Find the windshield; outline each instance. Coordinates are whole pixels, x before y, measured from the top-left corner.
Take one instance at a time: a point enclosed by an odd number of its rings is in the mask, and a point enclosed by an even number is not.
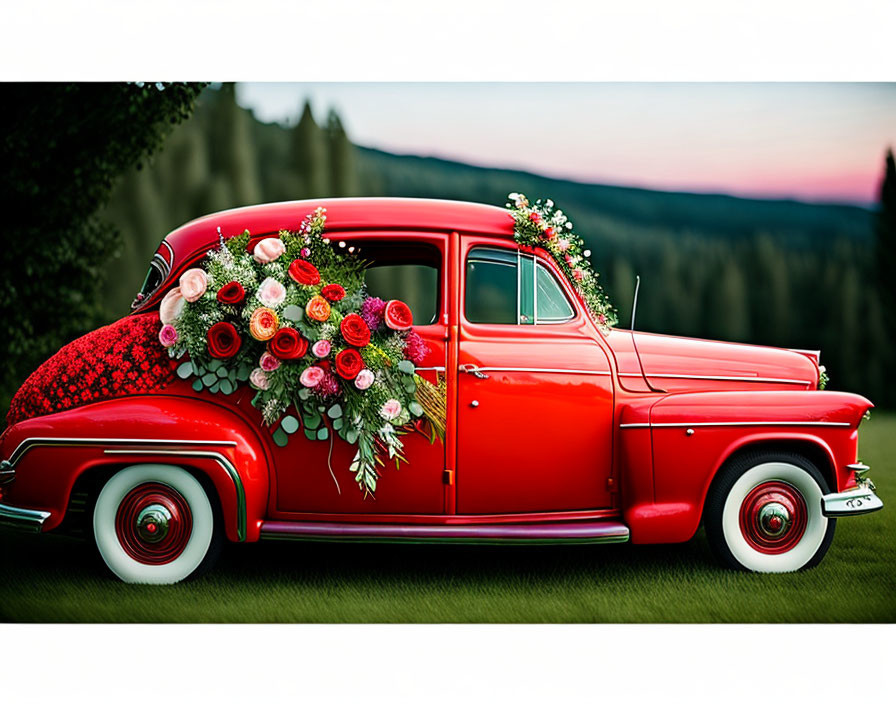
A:
[[[167,263],[159,253],[155,253],[151,261],[149,268],[140,289],[131,305],[132,310],[140,307],[158,288],[163,282],[167,276],[169,268]]]

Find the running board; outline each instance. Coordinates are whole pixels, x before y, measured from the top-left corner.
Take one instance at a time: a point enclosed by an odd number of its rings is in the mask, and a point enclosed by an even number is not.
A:
[[[419,524],[372,524],[317,522],[266,521],[261,524],[261,538],[281,540],[409,543],[440,543],[461,542],[479,544],[518,544],[529,545],[570,543],[583,544],[628,542],[630,535],[628,527],[616,521],[577,521],[546,523],[508,524],[423,525]]]

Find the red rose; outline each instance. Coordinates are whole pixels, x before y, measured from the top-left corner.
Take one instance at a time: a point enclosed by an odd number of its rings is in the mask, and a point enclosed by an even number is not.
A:
[[[549,227],[544,230],[544,237],[549,240],[553,238],[555,234],[554,228],[550,227]]]
[[[344,288],[338,284],[330,284],[323,287],[321,295],[329,301],[336,302],[343,299],[346,293]]]
[[[222,322],[215,323],[208,331],[207,336],[207,341],[209,352],[212,357],[224,359],[231,357],[236,354],[241,345],[241,339],[234,325],[228,322]]]
[[[279,329],[268,344],[270,353],[279,358],[279,359],[288,360],[301,358],[307,352],[309,344],[307,339],[302,336],[296,329],[283,327]]]
[[[371,334],[369,327],[359,314],[348,314],[342,321],[340,325],[340,330],[344,338],[348,343],[357,347],[364,347],[370,342]]]
[[[337,373],[345,379],[350,380],[355,378],[364,367],[362,358],[358,351],[352,348],[348,348],[338,353],[335,358],[335,365]]]
[[[384,315],[386,325],[391,329],[400,331],[409,329],[413,324],[412,314],[408,306],[403,302],[399,300],[390,300],[386,305]]]
[[[535,212],[531,212],[529,216],[529,220],[537,224],[541,221],[541,217],[539,213]]]
[[[233,305],[241,303],[244,299],[245,293],[244,287],[237,281],[232,281],[221,287],[216,296],[217,299],[220,303]]]
[[[314,285],[320,283],[320,274],[316,267],[308,261],[300,259],[295,259],[289,267],[288,272],[290,277],[299,284],[308,285]]]

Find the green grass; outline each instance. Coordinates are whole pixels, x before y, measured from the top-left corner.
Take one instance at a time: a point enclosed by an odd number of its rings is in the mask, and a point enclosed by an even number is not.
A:
[[[363,545],[276,543],[228,546],[214,571],[202,579],[168,587],[129,586],[109,576],[89,545],[62,538],[0,535],[0,621],[30,622],[893,622],[896,618],[896,546],[892,540],[896,523],[896,488],[890,460],[896,450],[896,415],[879,412],[863,424],[860,455],[870,466],[886,509],[870,516],[840,519],[831,549],[819,568],[785,576],[727,572],[714,564],[702,531],[688,544],[664,546],[500,547]]]

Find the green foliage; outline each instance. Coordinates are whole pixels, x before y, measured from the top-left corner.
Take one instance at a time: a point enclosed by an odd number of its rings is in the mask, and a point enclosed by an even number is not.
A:
[[[4,406],[25,377],[43,360],[73,338],[95,327],[103,315],[97,296],[111,255],[120,247],[118,231],[98,215],[120,175],[155,152],[171,128],[189,116],[201,86],[192,84],[4,84],[0,89],[4,107],[0,124],[0,161],[3,165],[0,187],[5,202],[3,236],[3,276],[0,280],[0,317],[5,348],[0,365],[0,392]],[[142,179],[131,182],[132,207],[150,214],[155,207]]]

